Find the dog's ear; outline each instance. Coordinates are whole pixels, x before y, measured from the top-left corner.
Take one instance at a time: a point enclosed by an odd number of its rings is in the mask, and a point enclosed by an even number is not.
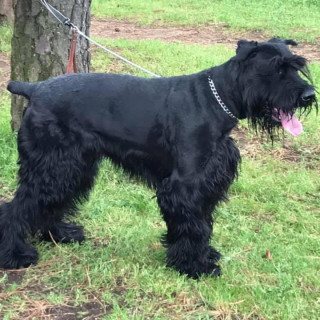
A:
[[[259,44],[255,41],[239,40],[237,43],[237,47],[236,51],[237,55],[242,49],[251,49],[258,46],[256,45]]]
[[[296,46],[298,45],[298,43],[292,39],[285,39],[277,38],[273,38],[267,41],[270,43],[275,43],[287,45]]]
[[[242,60],[246,59],[251,55],[255,54],[256,53],[256,49],[258,45],[258,42],[255,41],[239,40],[237,44],[237,46],[236,53],[238,58]]]

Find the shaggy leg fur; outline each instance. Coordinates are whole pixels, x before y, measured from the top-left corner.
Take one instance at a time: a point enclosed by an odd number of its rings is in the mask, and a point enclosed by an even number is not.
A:
[[[179,170],[174,170],[170,178],[165,178],[157,194],[159,205],[168,229],[164,242],[168,248],[167,253],[167,264],[186,274],[191,277],[196,278],[203,274],[217,276],[221,275],[220,268],[216,263],[220,257],[220,253],[210,246],[209,242],[212,234],[213,220],[211,213],[219,202],[226,198],[227,190],[237,174],[237,166],[241,156],[236,148],[232,139],[228,138],[216,149],[215,153],[202,169],[202,170],[181,162]],[[230,158],[225,156],[230,154]]]
[[[17,204],[17,200],[14,199],[11,203],[6,203],[0,206],[0,267],[8,269],[12,269],[28,267],[31,264],[35,264],[38,259],[38,254],[34,247],[31,246],[24,242],[25,232],[28,227],[27,223],[24,220],[19,211]]]
[[[2,205],[0,209],[0,266],[6,268],[17,268],[26,267],[37,262],[37,251],[24,241],[28,233],[34,234],[40,231],[46,238],[50,230],[56,241],[68,242],[72,240],[79,241],[84,241],[82,228],[74,225],[63,223],[62,218],[75,212],[77,200],[86,195],[92,185],[97,166],[93,156],[81,150],[77,144],[67,145],[67,141],[59,141],[60,127],[42,125],[41,134],[37,136],[37,129],[33,124],[33,115],[26,113],[23,124],[19,133],[18,142],[20,168],[19,173],[19,187],[13,200],[9,203]]]
[[[188,185],[183,182],[173,181],[170,179],[166,179],[163,184],[163,188],[158,193],[158,202],[167,225],[167,233],[164,239],[164,243],[167,248],[167,266],[176,268],[181,273],[186,274],[191,277],[196,278],[203,274],[218,276],[220,275],[220,267],[215,264],[219,259],[220,255],[216,250],[209,246],[209,242],[212,232],[212,224],[207,223],[207,215],[210,211],[206,212],[206,207],[204,199],[199,196],[197,192],[193,192],[192,185]]]
[[[72,242],[72,241],[82,243],[85,239],[85,237],[83,232],[83,228],[84,227],[75,225],[76,224],[66,223],[61,221],[56,223],[55,224],[55,225],[50,228],[49,232],[44,233],[43,238],[43,240],[48,241],[52,241],[52,237],[55,242],[67,243]]]
[[[210,246],[208,252],[208,260],[214,263],[218,262],[220,260],[221,256],[221,255],[217,250]]]
[[[66,223],[58,220],[46,231],[45,229],[43,232],[43,240],[48,241],[52,241],[52,237],[55,242],[69,243],[73,241],[82,243],[85,239],[85,236],[83,232],[83,227],[72,223]],[[98,162],[93,158],[87,156],[85,160],[87,164],[85,169],[80,183],[77,190],[74,194],[74,200],[88,197],[89,192],[93,186],[94,180],[98,170]]]

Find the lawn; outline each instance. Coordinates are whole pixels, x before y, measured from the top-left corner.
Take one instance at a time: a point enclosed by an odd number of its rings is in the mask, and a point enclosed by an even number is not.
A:
[[[87,241],[82,244],[56,245],[34,241],[41,257],[38,265],[24,270],[5,272],[0,270],[0,319],[27,319],[192,319],[239,320],[318,320],[320,312],[320,207],[320,137],[319,118],[314,111],[303,121],[305,133],[299,138],[291,138],[285,134],[284,140],[271,144],[256,138],[253,132],[248,131],[245,121],[240,124],[242,162],[240,178],[231,186],[229,202],[221,205],[215,214],[216,221],[212,243],[223,255],[221,263],[223,274],[218,280],[203,276],[199,281],[189,279],[165,267],[165,250],[160,244],[159,239],[165,228],[154,198],[155,192],[146,188],[141,182],[131,179],[121,170],[115,169],[109,161],[103,161],[90,200],[81,206],[76,220],[85,227]],[[95,39],[153,72],[165,76],[192,73],[224,62],[234,54],[232,49],[220,45],[212,46],[169,44],[158,41],[146,41]],[[270,5],[265,1],[241,1],[231,9],[232,0],[210,2],[210,6],[218,6],[220,14],[212,15],[211,21],[206,11],[209,5],[201,1],[153,1],[143,2],[125,1],[104,1],[106,5],[112,6],[113,12],[103,13],[103,4],[99,10],[102,15],[130,19],[140,12],[141,22],[147,23],[148,10],[165,9],[161,19],[186,24],[199,23],[200,19],[194,12],[201,10],[203,18],[210,22],[219,21],[222,10],[231,10],[234,27],[247,27],[241,18],[236,19],[240,3],[253,7],[259,3]],[[10,130],[10,96],[2,92],[0,96],[0,198],[11,198],[15,189],[17,165],[16,136]],[[92,71],[142,74],[96,49],[92,49]],[[283,25],[300,25],[295,11],[297,1],[281,2],[279,10],[287,9],[293,16],[283,21]],[[316,86],[320,86],[320,64],[312,63],[311,70]],[[265,7],[271,22],[264,21],[270,31],[277,22],[275,15]],[[304,10],[318,14],[314,8],[316,1],[302,1]],[[164,16],[166,12],[176,12],[176,19]],[[93,0],[93,11],[96,15],[98,0]],[[267,249],[271,254],[271,259],[266,258]],[[2,45],[7,49],[7,40]],[[116,3],[120,5],[116,11]]]
[[[217,0],[178,0],[174,1],[162,0],[148,0],[144,1],[136,0],[123,1],[117,0],[93,0],[92,5],[92,12],[96,17],[103,18],[109,17],[127,20],[143,24],[172,25],[199,25],[222,24],[226,25],[232,29],[260,30],[268,34],[268,35],[300,39],[315,42],[319,39],[320,21],[320,4],[319,0]]]

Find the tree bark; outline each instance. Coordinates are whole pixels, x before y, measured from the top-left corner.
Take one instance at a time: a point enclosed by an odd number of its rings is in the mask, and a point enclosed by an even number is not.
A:
[[[14,0],[14,11],[15,19],[12,43],[11,68],[11,79],[16,80],[32,82],[45,80],[51,77],[66,73],[69,52],[70,48],[71,34],[70,28],[62,24],[53,17],[39,1],[21,0]],[[87,35],[89,35],[90,19],[90,8],[91,0],[52,0],[47,2],[66,16],[70,18],[71,22]],[[76,57],[78,72],[89,72],[90,57],[89,48],[89,42],[85,39],[80,37],[77,42]],[[20,126],[24,107],[26,103],[26,99],[13,94],[12,99],[11,112],[12,118],[11,125],[13,130],[18,130]]]
[[[2,24],[4,22],[12,22],[14,17],[13,6],[13,0],[0,0],[0,24]]]

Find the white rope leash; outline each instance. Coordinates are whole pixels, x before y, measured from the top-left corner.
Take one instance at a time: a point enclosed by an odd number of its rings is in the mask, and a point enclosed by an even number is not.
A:
[[[44,6],[57,20],[65,25],[66,25],[73,29],[80,35],[108,53],[116,57],[126,63],[152,76],[153,77],[160,77],[160,76],[132,62],[116,53],[105,47],[100,44],[84,34],[78,27],[71,23],[70,19],[66,17],[59,11],[50,5],[44,0],[40,0],[40,1]]]

